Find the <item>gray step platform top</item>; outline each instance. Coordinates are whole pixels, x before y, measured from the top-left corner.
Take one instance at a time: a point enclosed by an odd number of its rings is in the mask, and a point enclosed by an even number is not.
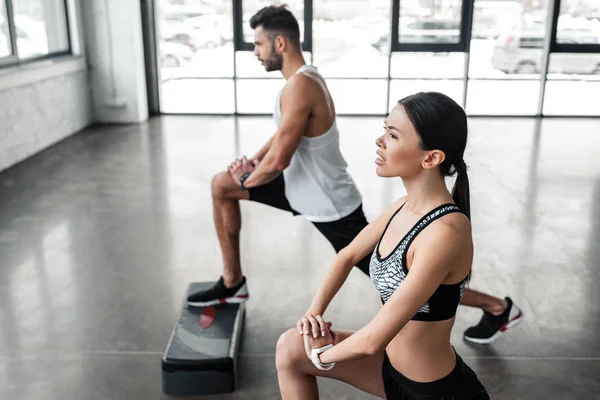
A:
[[[222,304],[212,307],[191,307],[184,303],[178,322],[173,331],[163,358],[164,362],[168,363],[201,365],[205,363],[211,364],[220,359],[231,359],[235,358],[241,335],[242,323],[244,311],[244,304]],[[190,283],[188,294],[213,286],[213,282]]]

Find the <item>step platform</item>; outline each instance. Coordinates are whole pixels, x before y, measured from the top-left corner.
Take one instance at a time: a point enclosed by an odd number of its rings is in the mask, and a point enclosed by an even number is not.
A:
[[[244,304],[222,304],[212,307],[189,307],[184,299],[179,319],[173,331],[162,359],[162,371],[163,391],[166,396],[198,396],[233,392],[236,388],[238,355],[241,341],[245,311]],[[188,290],[188,294],[211,287],[215,282],[190,283]]]

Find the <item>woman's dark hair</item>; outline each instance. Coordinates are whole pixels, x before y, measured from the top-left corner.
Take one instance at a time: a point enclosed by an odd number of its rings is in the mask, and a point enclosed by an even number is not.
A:
[[[280,6],[267,6],[258,11],[250,20],[250,25],[253,30],[260,26],[269,34],[272,41],[274,40],[277,35],[283,35],[298,49],[300,49],[300,32],[298,22],[292,13],[287,9],[287,5],[282,5]]]
[[[420,139],[420,144],[423,150],[442,150],[445,154],[445,159],[438,168],[443,177],[458,175],[452,192],[454,202],[470,220],[470,199],[469,182],[467,174],[467,167],[463,158],[467,142],[468,129],[466,112],[456,102],[446,95],[436,92],[421,92],[403,98],[399,102],[410,119]]]

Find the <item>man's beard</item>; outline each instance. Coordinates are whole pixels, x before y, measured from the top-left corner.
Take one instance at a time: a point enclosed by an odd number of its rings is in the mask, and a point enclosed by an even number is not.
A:
[[[272,46],[271,53],[268,58],[264,61],[264,66],[266,71],[268,72],[281,70],[283,62],[283,58],[281,54],[277,53],[277,52]]]

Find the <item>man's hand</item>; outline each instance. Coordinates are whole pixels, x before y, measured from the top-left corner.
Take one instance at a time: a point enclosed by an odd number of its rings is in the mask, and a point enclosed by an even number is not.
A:
[[[244,155],[241,159],[237,159],[228,167],[228,171],[233,178],[236,183],[240,184],[240,177],[247,172],[253,172],[260,162],[257,160],[248,160]]]

